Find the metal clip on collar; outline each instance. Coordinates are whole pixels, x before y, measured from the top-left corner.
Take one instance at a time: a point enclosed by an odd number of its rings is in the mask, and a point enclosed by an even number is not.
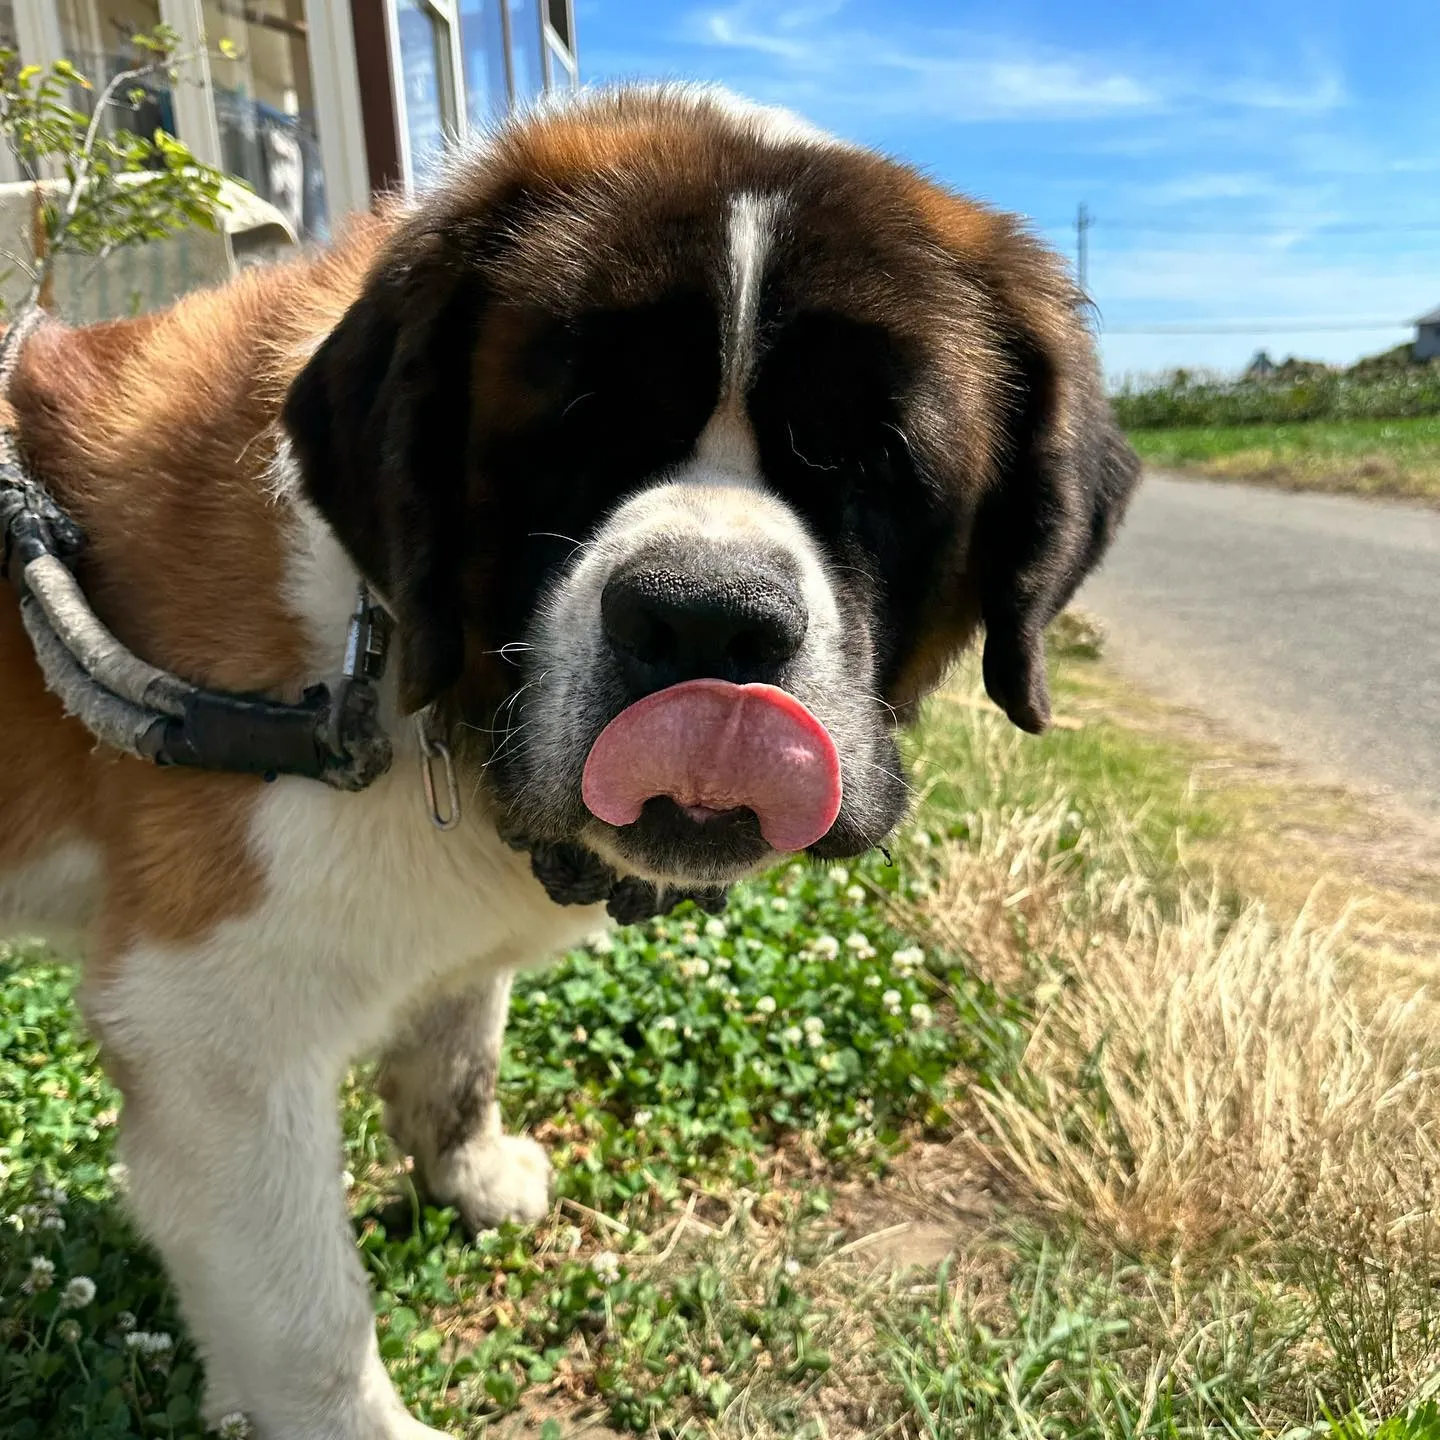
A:
[[[425,796],[432,822],[440,831],[450,831],[458,825],[461,817],[461,805],[457,778],[450,749],[445,742],[433,733],[433,710],[428,708],[418,713],[415,718],[416,730],[421,751],[421,765]],[[446,789],[447,807],[443,812],[438,806],[435,773],[437,762],[442,770]]]

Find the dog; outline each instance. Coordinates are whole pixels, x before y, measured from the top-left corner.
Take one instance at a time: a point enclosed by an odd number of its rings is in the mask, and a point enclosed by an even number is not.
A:
[[[96,613],[137,655],[212,689],[290,700],[341,671],[348,621],[363,583],[393,617],[393,660],[382,697],[395,763],[361,794],[311,781],[158,767],[100,746],[46,691],[13,600],[0,600],[0,922],[84,935],[83,1006],[124,1100],[120,1145],[136,1219],[163,1256],[207,1368],[207,1417],[243,1410],[265,1440],[391,1440],[437,1434],[406,1414],[385,1373],[340,1186],[336,1087],[354,1056],[377,1052],[389,1126],[425,1191],[476,1228],[545,1214],[551,1177],[540,1147],[500,1129],[495,1080],[512,974],[604,925],[603,886],[559,904],[541,857],[570,856],[655,897],[716,892],[789,853],[851,857],[883,841],[906,806],[895,733],[980,633],[988,692],[1020,728],[1045,728],[1044,630],[1111,542],[1139,470],[1105,402],[1084,304],[1062,263],[1014,218],[951,194],[913,170],[718,91],[666,87],[589,94],[519,119],[457,158],[423,196],[358,224],[334,249],[191,295],[162,313],[78,329],[47,322],[27,340],[8,391],[9,417],[28,465],[89,537],[74,569]],[[453,750],[458,824],[440,830],[421,792],[440,740]]]

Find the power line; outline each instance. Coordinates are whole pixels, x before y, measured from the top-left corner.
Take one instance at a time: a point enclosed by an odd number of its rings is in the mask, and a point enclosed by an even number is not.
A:
[[[1143,325],[1100,325],[1100,334],[1165,335],[1248,335],[1282,331],[1286,333],[1324,333],[1367,332],[1410,329],[1410,325],[1392,319],[1371,321],[1314,322],[1278,318],[1274,319],[1221,321],[1207,324],[1184,322]]]
[[[1371,235],[1413,233],[1440,233],[1440,221],[1385,223],[1361,222],[1343,222],[1308,225],[1300,221],[1287,225],[1216,227],[1181,225],[1159,225],[1146,222],[1116,222],[1097,219],[1090,222],[1112,233],[1223,236],[1285,235],[1299,233],[1309,236],[1321,237],[1331,235]]]
[[[1153,234],[1208,237],[1225,236],[1232,237],[1279,236],[1299,234],[1308,239],[1337,235],[1440,234],[1440,220],[1409,222],[1341,222],[1310,224],[1299,222],[1288,224],[1217,226],[1154,223],[1141,221],[1115,221],[1093,215],[1083,206],[1085,229],[1124,234]],[[1044,225],[1034,222],[1039,229],[1054,232],[1078,229],[1078,220]]]

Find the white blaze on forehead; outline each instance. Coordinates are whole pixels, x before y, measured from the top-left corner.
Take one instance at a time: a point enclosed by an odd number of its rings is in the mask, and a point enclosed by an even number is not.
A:
[[[743,192],[732,197],[727,221],[728,286],[722,360],[723,377],[720,402],[697,443],[690,468],[707,476],[754,482],[758,477],[759,465],[755,439],[745,409],[744,399],[754,367],[756,328],[762,282],[782,204],[780,197]]]
[[[728,231],[730,295],[725,355],[725,389],[728,397],[742,396],[753,366],[755,331],[762,279],[781,210],[781,199],[777,196],[762,196],[747,192],[736,195],[731,202]]]

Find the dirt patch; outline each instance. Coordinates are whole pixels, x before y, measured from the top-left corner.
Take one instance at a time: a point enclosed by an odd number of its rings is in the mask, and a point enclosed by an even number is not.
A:
[[[519,1411],[488,1427],[483,1433],[483,1440],[539,1440],[544,1424],[548,1421],[559,1423],[561,1440],[624,1440],[629,1433],[616,1430],[606,1423],[602,1413],[562,1398],[544,1397],[532,1398],[528,1393]]]
[[[932,1268],[989,1233],[1004,1198],[997,1190],[998,1178],[992,1168],[978,1165],[972,1151],[954,1143],[915,1142],[898,1155],[883,1180],[872,1177],[844,1183],[835,1188],[832,1213],[843,1237],[834,1253],[862,1266],[900,1271],[912,1268]]]

